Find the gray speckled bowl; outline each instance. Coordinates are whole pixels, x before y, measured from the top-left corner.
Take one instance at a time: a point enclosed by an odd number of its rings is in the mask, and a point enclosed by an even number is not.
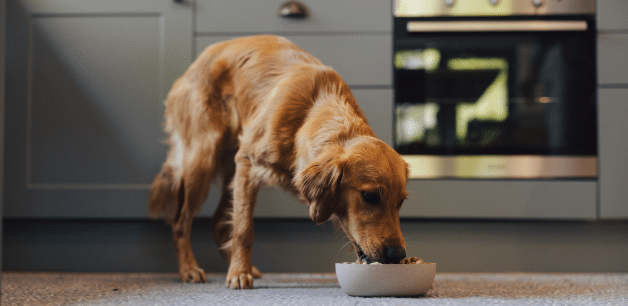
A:
[[[436,272],[436,263],[416,264],[378,264],[374,265],[368,264],[336,263],[336,275],[341,287],[346,294],[352,296],[417,296],[426,294],[431,288]]]

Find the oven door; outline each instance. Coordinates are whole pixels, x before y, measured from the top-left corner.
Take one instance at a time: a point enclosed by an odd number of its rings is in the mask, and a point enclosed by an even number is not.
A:
[[[395,147],[411,165],[411,177],[416,178],[454,177],[459,178],[597,178],[597,138],[596,105],[595,42],[593,18],[563,19],[550,18],[534,20],[513,17],[509,20],[490,18],[483,19],[395,18],[394,66],[395,70]]]

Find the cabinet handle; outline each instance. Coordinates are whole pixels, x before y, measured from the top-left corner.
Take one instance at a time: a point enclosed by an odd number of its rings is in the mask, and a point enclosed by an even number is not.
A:
[[[277,15],[283,18],[288,18],[303,19],[309,17],[309,10],[306,5],[298,1],[287,1],[281,4],[277,10]]]
[[[508,32],[521,32],[532,31],[536,32],[563,31],[586,31],[588,28],[586,21],[569,21],[536,20],[532,21],[458,21],[436,22],[414,21],[409,21],[406,25],[407,32],[468,32],[472,31],[479,32],[488,32],[493,31]]]

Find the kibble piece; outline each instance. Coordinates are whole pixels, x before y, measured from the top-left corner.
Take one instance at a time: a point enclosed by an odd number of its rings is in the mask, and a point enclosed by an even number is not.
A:
[[[428,264],[421,259],[417,257],[411,257],[409,258],[405,258],[399,261],[397,264]],[[367,264],[366,262],[362,262],[359,258],[354,262],[350,264]],[[379,262],[373,262],[369,264],[372,265],[382,264]]]
[[[407,258],[403,259],[398,263],[400,264],[425,264],[425,262],[421,259],[417,257],[410,257],[412,258]]]

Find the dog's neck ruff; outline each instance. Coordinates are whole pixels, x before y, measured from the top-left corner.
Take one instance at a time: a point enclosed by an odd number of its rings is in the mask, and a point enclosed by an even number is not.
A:
[[[374,133],[368,125],[364,116],[347,87],[343,88],[346,84],[333,84],[319,89],[317,97],[309,111],[304,123],[297,133],[295,143],[297,155],[295,161],[295,170],[299,171],[322,153],[330,146],[338,145],[342,147],[348,147],[363,137],[376,138]]]

